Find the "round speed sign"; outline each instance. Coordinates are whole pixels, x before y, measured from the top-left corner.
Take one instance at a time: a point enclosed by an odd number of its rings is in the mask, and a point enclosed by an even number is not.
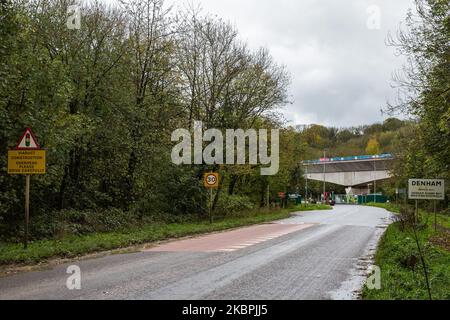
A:
[[[213,185],[215,184],[217,180],[215,175],[208,175],[207,178],[207,184],[209,185]]]
[[[205,173],[204,176],[204,186],[207,188],[217,188],[218,186],[219,178],[219,174],[217,173]]]

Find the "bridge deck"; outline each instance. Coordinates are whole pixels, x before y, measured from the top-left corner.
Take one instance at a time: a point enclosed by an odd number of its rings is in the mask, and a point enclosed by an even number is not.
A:
[[[389,170],[390,166],[394,157],[390,154],[381,154],[383,155],[361,156],[343,157],[325,158],[314,160],[308,160],[302,162],[306,173],[323,173],[324,169],[326,173],[339,172],[349,172],[372,171],[382,171]]]

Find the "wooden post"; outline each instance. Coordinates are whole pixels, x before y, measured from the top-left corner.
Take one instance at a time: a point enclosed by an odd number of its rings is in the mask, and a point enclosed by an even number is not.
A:
[[[434,219],[435,233],[437,230],[437,221],[436,206],[436,200],[432,201],[434,202]]]
[[[24,242],[24,249],[27,249],[28,238],[28,234],[29,214],[29,204],[30,184],[30,175],[26,175],[26,179],[25,196],[25,215]]]
[[[418,200],[415,200],[415,223],[419,222],[418,221]]]
[[[267,209],[270,209],[270,187],[268,182],[267,187],[267,202],[266,206],[267,204]]]

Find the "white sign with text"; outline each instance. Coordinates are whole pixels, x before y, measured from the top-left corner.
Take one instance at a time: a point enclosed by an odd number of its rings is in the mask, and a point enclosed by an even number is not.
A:
[[[444,200],[445,196],[444,180],[438,179],[409,179],[408,194],[408,199],[423,200]]]

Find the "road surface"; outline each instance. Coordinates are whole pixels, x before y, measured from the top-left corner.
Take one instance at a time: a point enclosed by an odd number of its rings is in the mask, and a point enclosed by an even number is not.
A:
[[[82,260],[55,266],[49,270],[29,272],[0,278],[0,299],[351,299],[356,298],[356,291],[361,288],[371,255],[381,234],[390,222],[391,215],[384,209],[370,207],[340,205],[331,210],[294,213],[293,217],[275,222],[160,244],[135,253],[111,255],[99,258]],[[81,289],[68,290],[66,282],[71,275],[65,272],[70,265],[78,265],[81,272]]]

